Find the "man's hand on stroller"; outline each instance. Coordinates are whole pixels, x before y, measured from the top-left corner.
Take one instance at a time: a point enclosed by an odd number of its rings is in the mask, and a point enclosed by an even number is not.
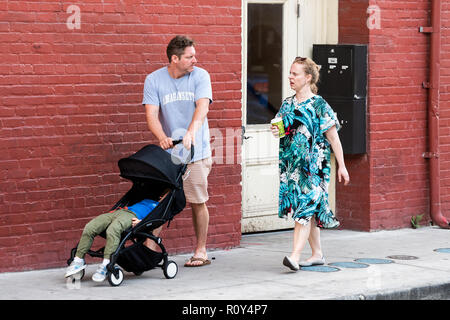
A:
[[[190,150],[193,143],[194,140],[195,142],[195,135],[188,130],[185,135],[183,139],[183,146],[188,150]]]
[[[166,137],[159,140],[160,147],[165,150],[166,150],[173,147],[173,143],[172,138]]]
[[[133,228],[142,220],[140,220],[136,218],[132,218],[132,226]]]

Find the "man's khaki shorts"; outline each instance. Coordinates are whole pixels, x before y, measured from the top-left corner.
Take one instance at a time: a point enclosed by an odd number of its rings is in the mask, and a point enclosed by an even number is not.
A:
[[[195,162],[188,164],[186,172],[183,178],[183,186],[187,202],[192,203],[198,204],[205,203],[209,199],[208,190],[207,192],[208,185],[208,181],[207,179],[212,167],[212,157],[200,160]]]

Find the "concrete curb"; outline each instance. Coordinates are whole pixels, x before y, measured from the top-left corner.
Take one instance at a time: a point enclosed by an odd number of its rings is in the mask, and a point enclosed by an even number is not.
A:
[[[450,282],[446,283],[417,287],[413,287],[406,289],[402,290],[398,290],[384,291],[372,294],[363,294],[341,297],[331,300],[450,300]]]

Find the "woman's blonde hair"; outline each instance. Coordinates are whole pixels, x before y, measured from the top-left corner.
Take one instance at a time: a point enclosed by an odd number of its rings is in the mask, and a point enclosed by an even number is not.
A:
[[[320,67],[311,59],[307,57],[306,58],[302,57],[296,57],[293,63],[295,63],[303,65],[304,72],[307,74],[311,75],[311,83],[310,81],[311,91],[315,94],[317,94],[318,90],[318,86],[317,85],[319,81],[320,72],[319,74]]]

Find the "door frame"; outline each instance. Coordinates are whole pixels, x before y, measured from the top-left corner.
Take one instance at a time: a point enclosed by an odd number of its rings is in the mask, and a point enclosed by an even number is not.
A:
[[[247,77],[248,31],[247,27],[248,23],[248,4],[282,4],[283,8],[282,45],[283,43],[282,58],[283,63],[282,72],[282,97],[283,99],[294,92],[290,89],[288,77],[290,66],[290,62],[293,61],[298,51],[298,20],[297,9],[298,0],[244,0],[242,3],[243,20],[242,18],[242,37],[243,41],[242,60],[242,124],[246,131],[242,136],[249,136],[254,138],[248,140],[242,139],[241,158],[242,162],[242,233],[251,232],[266,231],[259,228],[268,228],[268,230],[287,229],[293,227],[292,221],[277,218],[278,208],[278,201],[269,207],[258,203],[253,203],[249,209],[246,202],[249,197],[247,181],[246,179],[249,168],[253,169],[258,168],[262,171],[273,171],[276,165],[276,171],[272,173],[278,174],[278,145],[276,140],[271,136],[269,124],[255,124],[247,125]],[[250,146],[249,143],[256,143],[259,148],[265,148],[264,152],[259,152],[253,153],[254,145]],[[272,185],[272,181],[269,188],[273,188],[273,192],[272,196],[278,198],[278,185]],[[253,217],[256,212],[263,212],[261,216]],[[267,213],[273,211],[273,215]],[[257,223],[250,222],[258,220]],[[247,212],[250,216],[245,216]],[[252,153],[249,158],[246,157]]]
[[[338,44],[338,0],[244,0],[242,3],[242,68],[242,124],[246,126],[247,112],[247,31],[247,6],[249,3],[274,4],[288,4],[284,6],[283,15],[284,18],[289,14],[296,14],[296,28],[289,27],[289,23],[284,22],[283,27],[283,44],[290,37],[294,37],[295,41],[291,44],[294,48],[288,47],[288,49],[283,51],[283,73],[282,96],[284,98],[295,93],[289,88],[288,76],[290,65],[290,61],[293,61],[296,55],[312,57],[312,44],[316,43],[331,44]],[[246,150],[249,148],[244,139],[241,140],[242,195],[242,220],[244,217],[244,201],[246,201],[245,178],[246,180]],[[335,179],[336,165],[333,152],[332,152],[329,196],[330,206],[335,212]],[[250,128],[246,128],[248,133],[243,133],[242,138],[245,134],[250,135],[254,132],[269,132],[269,126],[264,124],[260,125],[254,123]],[[257,159],[261,164],[265,161],[273,165],[273,161],[278,161],[278,153],[275,158],[262,156]],[[291,57],[289,57],[289,52],[295,52]],[[310,26],[311,28],[302,28],[302,26]],[[281,221],[285,219],[277,219]]]

